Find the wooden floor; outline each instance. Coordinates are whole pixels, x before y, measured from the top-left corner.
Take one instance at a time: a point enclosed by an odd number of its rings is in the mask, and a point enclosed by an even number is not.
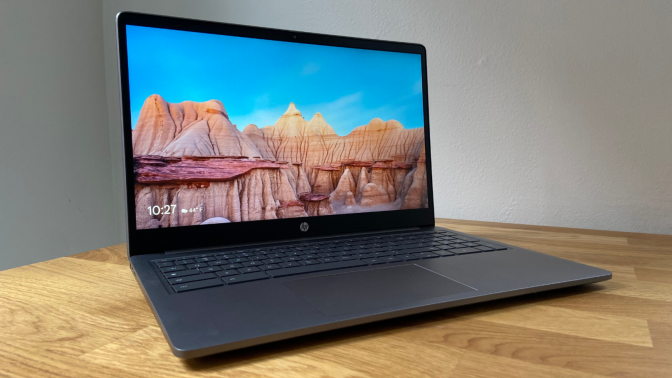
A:
[[[476,222],[439,220],[442,226],[607,269],[613,272],[613,279],[603,283],[424,314],[300,338],[196,360],[180,360],[172,355],[128,267],[124,244],[0,272],[0,377],[262,377],[596,377],[672,377],[672,236],[637,234]]]

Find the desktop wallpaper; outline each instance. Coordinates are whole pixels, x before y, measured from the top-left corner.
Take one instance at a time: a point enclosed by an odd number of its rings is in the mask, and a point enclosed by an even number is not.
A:
[[[136,224],[142,229],[421,208],[428,206],[424,145],[421,55],[262,40],[127,25],[127,40],[135,186]]]

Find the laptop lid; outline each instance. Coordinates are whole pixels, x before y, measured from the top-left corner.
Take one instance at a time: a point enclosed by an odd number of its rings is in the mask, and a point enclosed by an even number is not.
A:
[[[434,225],[425,47],[421,45],[315,34],[123,12],[117,16],[117,28],[126,191],[129,256],[175,250],[208,248],[222,245]]]

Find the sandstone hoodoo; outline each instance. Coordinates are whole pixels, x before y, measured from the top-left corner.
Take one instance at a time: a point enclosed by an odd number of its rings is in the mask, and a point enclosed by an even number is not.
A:
[[[349,192],[346,193],[345,198],[344,205],[349,206],[353,206],[357,205],[355,198],[353,193],[349,191]]]
[[[306,210],[309,216],[328,215],[333,214],[334,210],[332,206],[330,201],[330,197],[326,195],[307,193],[303,193],[299,196],[301,201],[305,204]]]
[[[347,193],[351,194],[356,191],[356,183],[349,170],[346,168],[340,178],[336,188],[331,194],[332,201],[344,201]]]
[[[137,228],[151,228],[325,215],[336,213],[420,208],[427,206],[427,189],[424,153],[424,136],[422,128],[406,129],[397,121],[376,118],[343,136],[337,134],[321,113],[316,113],[307,122],[293,102],[273,125],[261,127],[250,123],[241,131],[233,124],[221,101],[168,103],[160,95],[152,95],[146,99],[133,132],[134,163],[136,179]],[[171,211],[156,211],[165,208],[175,209]]]

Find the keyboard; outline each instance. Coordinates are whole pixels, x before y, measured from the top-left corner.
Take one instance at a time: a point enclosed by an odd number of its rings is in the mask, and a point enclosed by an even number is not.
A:
[[[252,246],[224,249],[209,253],[159,259],[151,261],[167,284],[175,293],[179,293],[218,286],[239,284],[266,279],[270,279],[315,272],[348,268],[454,256],[468,254],[506,250],[507,247],[491,242],[483,242],[476,238],[442,230],[412,231],[319,240],[314,240],[283,244]]]

